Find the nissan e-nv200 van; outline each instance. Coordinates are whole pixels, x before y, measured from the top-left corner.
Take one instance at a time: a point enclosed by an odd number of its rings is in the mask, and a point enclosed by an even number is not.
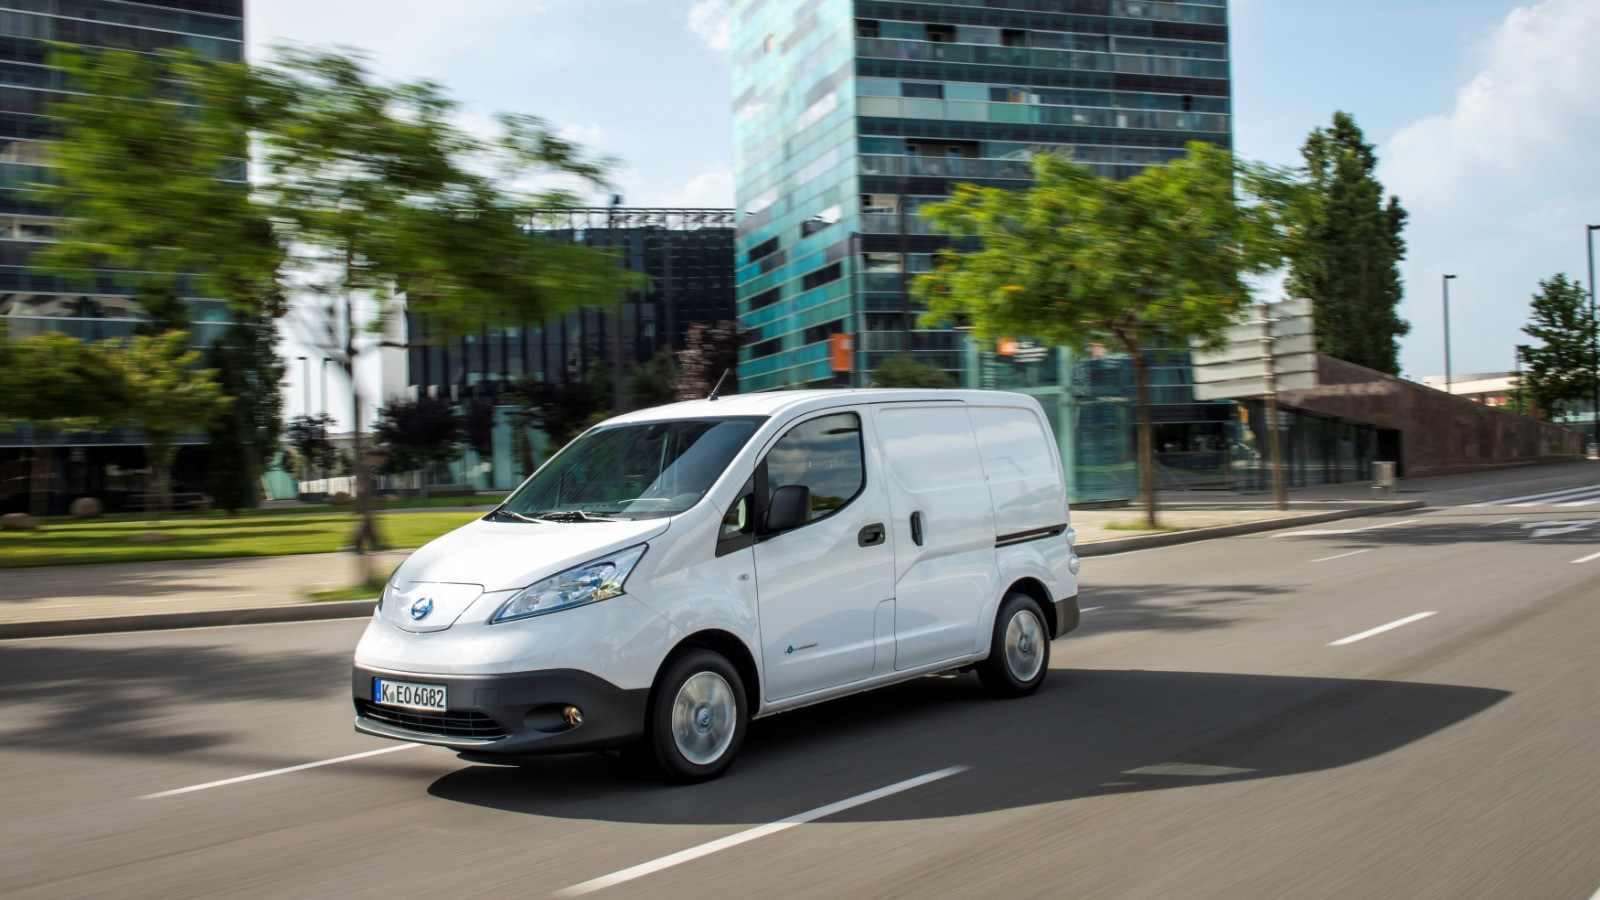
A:
[[[1077,569],[1060,458],[1041,408],[1030,396],[1000,392],[939,390],[816,390],[749,394],[680,403],[621,415],[589,429],[554,456],[493,511],[416,551],[395,571],[355,652],[353,691],[359,732],[445,746],[477,758],[635,746],[670,780],[697,781],[720,775],[736,756],[750,719],[944,670],[973,667],[990,693],[1011,698],[1032,693],[1047,675],[1052,640],[1078,625]]]

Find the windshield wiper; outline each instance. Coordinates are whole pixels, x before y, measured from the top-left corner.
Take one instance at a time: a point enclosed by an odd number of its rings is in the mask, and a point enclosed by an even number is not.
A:
[[[545,521],[566,522],[606,522],[631,520],[627,517],[617,517],[592,514],[582,510],[561,510],[536,513],[535,518]]]
[[[490,515],[495,516],[503,515],[512,517],[521,521],[538,524],[542,523],[540,519],[529,517],[508,509],[502,508],[498,508],[491,511]]]

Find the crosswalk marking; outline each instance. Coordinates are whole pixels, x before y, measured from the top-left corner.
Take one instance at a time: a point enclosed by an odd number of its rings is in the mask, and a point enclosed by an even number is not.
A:
[[[1468,504],[1469,507],[1510,506],[1517,507],[1547,505],[1566,507],[1585,506],[1600,503],[1600,484],[1558,489],[1511,497]]]

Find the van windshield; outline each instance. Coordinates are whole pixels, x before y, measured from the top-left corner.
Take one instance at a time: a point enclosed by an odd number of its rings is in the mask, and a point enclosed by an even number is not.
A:
[[[759,427],[763,418],[745,417],[721,419],[699,419],[619,425],[589,432],[566,447],[489,516],[496,519],[578,522],[668,517],[685,511],[697,503]]]

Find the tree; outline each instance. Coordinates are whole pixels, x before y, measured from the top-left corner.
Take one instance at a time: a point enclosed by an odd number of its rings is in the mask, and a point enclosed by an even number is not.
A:
[[[1090,343],[1114,343],[1127,354],[1135,376],[1142,492],[1147,526],[1156,527],[1153,439],[1149,413],[1149,373],[1145,350],[1189,341],[1212,346],[1223,339],[1226,327],[1252,304],[1242,277],[1280,267],[1289,227],[1285,211],[1294,194],[1281,172],[1236,160],[1224,149],[1191,142],[1186,157],[1118,181],[1097,176],[1088,168],[1047,153],[1034,156],[1034,185],[1022,192],[958,184],[949,200],[930,207],[927,214],[937,229],[960,238],[982,239],[980,250],[942,250],[936,269],[913,282],[913,293],[927,305],[926,324],[964,320],[981,337],[1028,335],[1054,345],[1086,350]]]
[[[0,421],[25,422],[33,428],[35,445],[29,474],[30,512],[40,518],[48,513],[48,496],[56,436],[64,432],[107,424],[126,400],[123,384],[103,353],[77,339],[55,331],[14,341],[0,330]]]
[[[669,347],[663,347],[649,360],[631,368],[625,382],[626,400],[632,409],[648,408],[672,403],[678,400],[678,382],[680,377],[676,352]]]
[[[1317,352],[1390,374],[1398,374],[1398,339],[1410,330],[1396,310],[1403,294],[1398,264],[1404,258],[1405,245],[1401,235],[1407,214],[1393,195],[1385,201],[1382,185],[1373,177],[1378,159],[1351,115],[1336,111],[1331,127],[1315,129],[1302,147],[1308,181],[1296,213],[1299,226],[1290,250],[1289,294],[1311,299],[1315,307]]]
[[[159,336],[140,335],[104,344],[104,352],[124,386],[125,395],[115,417],[143,432],[146,458],[152,470],[152,491],[156,501],[156,519],[171,506],[170,468],[178,450],[177,440],[183,432],[208,428],[233,405],[233,400],[222,392],[215,369],[198,369],[202,354],[188,346],[188,333],[171,331]]]
[[[64,48],[53,51],[48,64],[63,74],[72,91],[56,95],[46,111],[60,131],[59,139],[43,144],[52,166],[52,181],[42,186],[45,201],[57,210],[55,242],[41,248],[32,262],[90,290],[109,281],[137,297],[147,316],[139,331],[153,335],[190,326],[188,297],[220,298],[240,310],[269,315],[282,314],[285,298],[277,280],[285,255],[266,208],[252,194],[246,182],[245,163],[249,108],[240,105],[238,68],[172,49],[151,54],[109,49]]]
[[[279,388],[286,366],[275,350],[276,326],[270,315],[240,312],[219,340],[206,351],[207,366],[216,370],[218,385],[233,401],[229,409],[220,415],[210,432],[207,445],[208,485],[217,504],[231,513],[241,508],[254,508],[260,495],[260,478],[279,448],[278,437],[282,430],[282,396]]]
[[[1529,347],[1522,352],[1527,369],[1520,386],[1534,406],[1555,413],[1570,403],[1588,398],[1600,366],[1595,357],[1593,342],[1595,323],[1587,304],[1587,294],[1580,282],[1570,281],[1564,273],[1539,281],[1540,291],[1532,297],[1530,322],[1522,330],[1543,345]]]
[[[421,472],[421,495],[425,497],[428,480],[427,468],[437,463],[447,463],[459,458],[462,452],[461,442],[464,436],[460,422],[451,404],[440,398],[423,396],[413,400],[396,400],[381,410],[379,420],[374,429],[374,437],[380,450],[388,456],[383,467],[387,474],[409,474]]]
[[[374,79],[360,61],[319,51],[282,50],[272,66],[256,68],[245,81],[260,110],[261,192],[272,209],[275,225],[329,312],[318,336],[322,348],[352,376],[359,348],[355,303],[365,297],[377,308],[377,322],[396,311],[392,298],[403,293],[406,307],[428,317],[431,330],[442,336],[539,320],[577,306],[612,304],[640,280],[598,250],[531,236],[526,226],[542,211],[574,206],[573,197],[561,191],[523,192],[509,187],[552,175],[601,185],[609,161],[590,159],[534,117],[501,115],[499,136],[489,142],[471,136],[452,123],[458,107],[430,83],[385,84]],[[360,525],[353,544],[358,551],[380,547],[371,507],[370,471],[363,461],[363,403],[356,378],[350,377]]]
[[[948,373],[936,366],[918,361],[908,352],[888,358],[871,373],[872,386],[888,388],[950,388],[956,385]]]
[[[677,384],[677,400],[704,399],[721,380],[721,394],[737,393],[737,368],[741,339],[738,324],[733,321],[721,321],[714,323],[693,323],[688,326],[685,337],[685,348],[677,353],[680,373]]]
[[[330,415],[325,413],[314,415],[300,415],[292,418],[283,429],[283,436],[293,449],[301,470],[301,480],[311,480],[317,471],[327,472],[336,468],[339,462],[335,448],[329,437],[329,429],[334,421]]]

